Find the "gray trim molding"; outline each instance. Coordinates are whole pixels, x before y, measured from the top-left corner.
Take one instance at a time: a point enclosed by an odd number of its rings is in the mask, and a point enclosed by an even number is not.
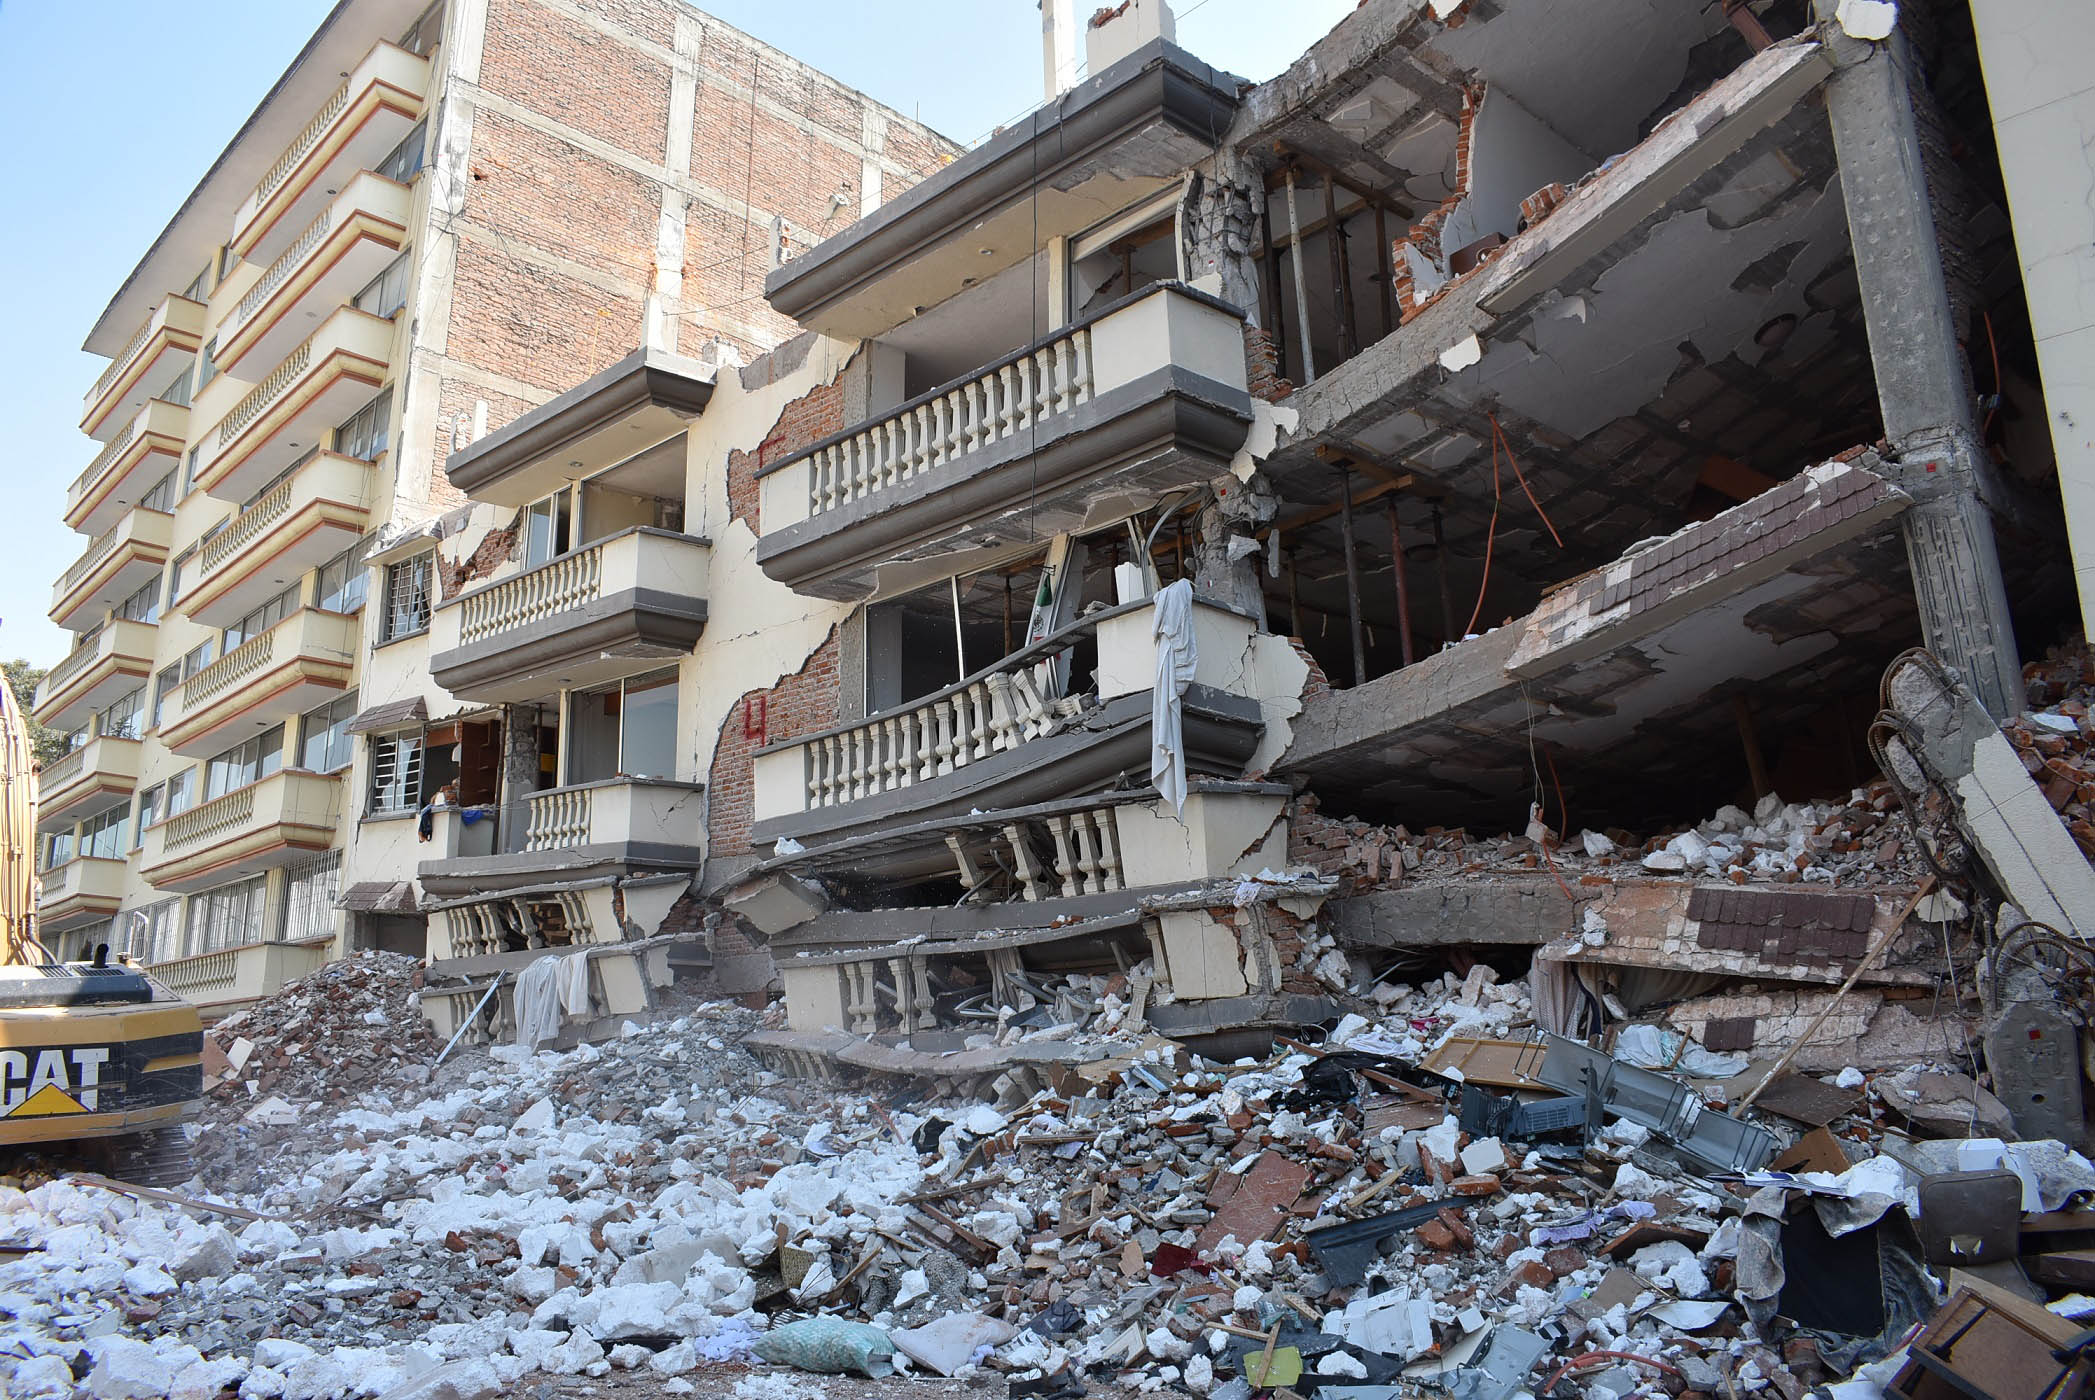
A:
[[[429,662],[430,677],[440,686],[455,693],[546,672],[565,663],[631,648],[659,649],[636,654],[634,659],[671,659],[689,653],[703,632],[708,612],[707,600],[638,587],[608,594],[545,621],[433,655]]]
[[[1241,81],[1159,38],[964,155],[840,233],[767,275],[764,295],[776,311],[800,320],[857,290],[928,247],[1100,154],[1158,120],[1214,149],[1235,115]]]
[[[572,442],[644,407],[661,406],[688,418],[697,416],[709,401],[714,387],[709,371],[694,360],[659,349],[645,348],[630,353],[612,366],[445,458],[445,473],[452,484],[469,496],[545,458]]]

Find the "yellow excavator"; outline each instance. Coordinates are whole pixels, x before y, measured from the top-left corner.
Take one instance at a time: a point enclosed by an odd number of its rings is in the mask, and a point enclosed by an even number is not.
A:
[[[37,777],[26,724],[10,685],[0,680],[0,922],[4,922],[4,947],[0,947],[0,1165],[38,1159],[54,1164],[93,1165],[115,1177],[146,1185],[171,1185],[188,1178],[189,1151],[182,1124],[201,1108],[202,1028],[197,1011],[135,968],[111,957],[108,943],[94,949],[88,962],[56,963],[38,937],[35,921]]]

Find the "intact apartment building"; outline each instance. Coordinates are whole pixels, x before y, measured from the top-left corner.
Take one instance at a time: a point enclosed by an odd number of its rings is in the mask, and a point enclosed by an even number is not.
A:
[[[38,692],[35,717],[72,735],[73,752],[43,772],[41,925],[47,944],[68,957],[106,942],[147,962],[168,985],[208,1006],[239,1002],[360,946],[425,951],[413,876],[418,812],[448,783],[467,802],[494,780],[483,726],[427,681],[430,616],[472,570],[441,572],[433,543],[470,504],[443,476],[444,456],[641,346],[690,372],[758,354],[793,331],[759,296],[767,269],[936,170],[955,150],[924,128],[687,5],[521,0],[342,0],[280,77],[111,299],[85,343],[110,363],[82,400],[87,462],[67,492],[65,523],[81,535],[80,557],[53,586],[50,615],[77,638]],[[632,470],[560,524],[559,548],[635,526],[679,528],[673,496]],[[555,542],[549,534],[518,544],[528,560]]]
[[[1574,886],[1544,868],[1438,883],[1326,856],[1441,828],[1650,831],[1767,797],[1840,797],[1872,776],[1863,738],[1886,661],[1924,643],[2002,716],[2021,708],[2019,663],[2076,625],[2071,415],[2047,398],[2073,328],[2023,292],[2042,260],[2023,218],[1991,38],[1954,0],[1820,12],[1798,0],[1716,6],[1368,0],[1272,82],[1250,85],[1180,49],[1165,6],[1142,0],[1048,32],[1049,101],[964,154],[862,104],[857,164],[845,146],[746,262],[685,257],[680,303],[724,319],[663,335],[660,285],[584,282],[571,313],[522,333],[513,300],[459,310],[477,237],[465,218],[430,236],[455,269],[410,293],[448,333],[397,429],[418,487],[365,529],[357,702],[342,708],[335,950],[376,942],[430,958],[423,1009],[447,1031],[481,1006],[499,1031],[514,976],[547,951],[589,959],[585,1032],[646,1011],[678,958],[706,962],[729,991],[782,994],[786,1024],[758,1041],[787,1063],[987,1077],[1011,1059],[967,1042],[1000,1009],[1063,1005],[1080,981],[1165,1033],[1226,1037],[1322,1020],[1362,979],[1488,961],[1534,970],[1546,1025],[1601,1004],[1678,1000],[1676,1023],[1750,1044],[1757,1018],[1808,1018],[1916,892],[1902,874],[1833,892],[1766,864],[1714,881],[1625,868]],[[1197,659],[1177,701],[1184,805],[1152,785],[1159,588],[1183,580]],[[1900,1005],[1939,983],[1934,931],[1866,978],[1853,1042],[1912,1029]],[[484,100],[424,181],[497,182],[513,160],[479,153],[498,104]],[[452,364],[477,332],[497,357],[470,376]]]

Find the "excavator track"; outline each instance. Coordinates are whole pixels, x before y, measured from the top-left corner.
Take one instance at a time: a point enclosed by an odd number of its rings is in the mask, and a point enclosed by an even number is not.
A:
[[[77,1139],[0,1150],[0,1174],[27,1182],[55,1179],[74,1173],[90,1173],[128,1184],[168,1189],[180,1186],[194,1175],[193,1153],[182,1125],[176,1124],[150,1131],[101,1139]]]

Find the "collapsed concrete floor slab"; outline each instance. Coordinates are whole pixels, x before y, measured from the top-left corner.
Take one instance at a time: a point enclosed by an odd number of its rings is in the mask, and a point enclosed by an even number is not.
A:
[[[1890,526],[1907,501],[1864,460],[1827,463],[1738,506],[1647,544],[1555,589],[1527,616],[1364,685],[1310,698],[1274,775],[1313,787],[1327,805],[1418,824],[1520,824],[1536,790],[1538,747],[1562,756],[1562,782],[1588,821],[1615,811],[1650,813],[1707,792],[1712,754],[1739,752],[1739,702],[1771,733],[1800,724],[1832,695],[1861,689],[1916,632],[1900,544]]]

